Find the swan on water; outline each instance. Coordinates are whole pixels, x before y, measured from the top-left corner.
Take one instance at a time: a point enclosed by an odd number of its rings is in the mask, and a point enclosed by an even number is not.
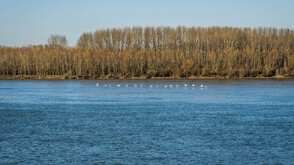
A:
[[[96,83],[96,86],[99,86],[99,83]]]
[[[120,84],[117,84],[117,87],[120,87]]]
[[[185,87],[187,87],[187,84],[184,84]]]
[[[195,85],[196,84],[192,84],[193,88]]]
[[[203,88],[203,85],[200,85],[201,88]]]

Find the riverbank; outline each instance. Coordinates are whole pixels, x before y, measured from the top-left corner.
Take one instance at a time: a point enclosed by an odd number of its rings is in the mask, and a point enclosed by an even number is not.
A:
[[[232,77],[234,78],[226,77],[198,77],[194,76],[186,77],[149,77],[145,76],[137,77],[118,77],[106,76],[102,77],[94,76],[74,76],[54,75],[49,75],[45,76],[35,75],[17,75],[9,76],[5,75],[0,75],[0,80],[97,80],[120,79],[135,79],[133,80],[142,79],[193,79],[191,80],[196,79],[294,79],[294,77],[275,76],[269,77],[241,77],[243,78],[237,77]]]

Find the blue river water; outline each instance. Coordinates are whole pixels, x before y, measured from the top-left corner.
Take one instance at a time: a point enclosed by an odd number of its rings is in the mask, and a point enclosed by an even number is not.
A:
[[[0,164],[160,164],[294,164],[294,80],[70,80],[58,81],[0,80]]]

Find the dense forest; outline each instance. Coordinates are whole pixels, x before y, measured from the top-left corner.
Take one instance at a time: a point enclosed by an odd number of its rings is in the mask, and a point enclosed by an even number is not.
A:
[[[20,47],[0,47],[0,75],[5,76],[25,75],[36,76],[58,75],[66,78],[124,78],[139,77],[143,78],[158,77],[221,77],[225,78],[244,77],[270,77],[275,76],[294,77],[294,31],[289,29],[263,28],[243,28],[221,27],[210,27],[206,28],[198,27],[186,27],[180,26],[176,28],[166,27],[146,27],[120,28],[104,29],[91,33],[85,33],[81,35],[75,47],[68,47],[66,37],[58,35],[52,35],[48,40],[48,45],[43,45]]]

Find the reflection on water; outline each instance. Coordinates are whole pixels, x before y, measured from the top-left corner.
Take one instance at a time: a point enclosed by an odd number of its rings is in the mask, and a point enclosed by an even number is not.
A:
[[[0,163],[23,163],[27,164],[46,163],[58,164],[63,163],[77,164],[94,163],[121,163],[125,164],[144,163],[158,163],[173,164],[184,163],[193,164],[197,163],[246,164],[252,164],[261,163],[272,164],[276,163],[289,164],[294,161],[294,101],[294,80],[281,81],[271,80],[133,80],[74,80],[72,81],[0,81]]]

